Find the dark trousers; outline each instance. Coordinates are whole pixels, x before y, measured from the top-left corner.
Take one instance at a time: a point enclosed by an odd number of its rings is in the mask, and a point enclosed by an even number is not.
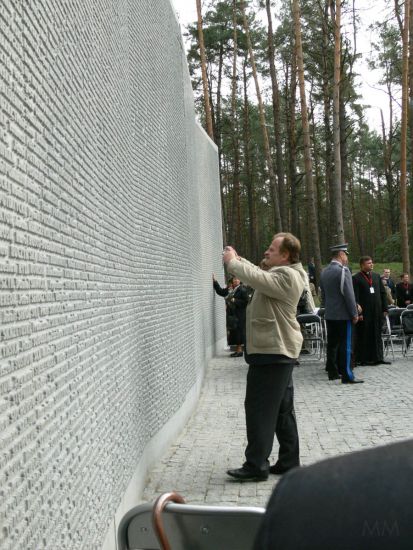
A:
[[[351,366],[352,356],[353,327],[351,320],[327,320],[327,356],[326,369],[330,375],[339,373],[344,380],[352,380],[354,377]]]
[[[293,365],[287,364],[275,364],[260,366],[250,365],[247,377],[247,385],[245,401],[245,409],[248,445],[245,452],[246,460],[243,467],[256,471],[269,471],[269,457],[272,450],[275,432],[280,445],[278,462],[281,467],[287,469],[299,465],[299,441],[294,408],[292,375]]]

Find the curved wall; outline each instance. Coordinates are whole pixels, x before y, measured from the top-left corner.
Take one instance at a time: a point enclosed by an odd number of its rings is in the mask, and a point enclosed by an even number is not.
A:
[[[147,468],[180,429],[196,402],[206,362],[225,333],[223,314],[215,314],[210,272],[218,271],[222,246],[217,151],[195,120],[191,87],[178,24],[168,0],[46,0],[38,1],[1,0],[0,15],[0,474],[1,478],[0,543],[1,550],[90,549],[113,545],[113,517],[138,498]]]

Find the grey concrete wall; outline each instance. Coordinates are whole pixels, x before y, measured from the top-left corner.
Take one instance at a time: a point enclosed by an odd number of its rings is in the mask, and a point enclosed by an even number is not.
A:
[[[169,0],[1,0],[0,9],[0,527],[1,550],[86,549],[113,548],[116,522],[127,507],[138,501],[147,468],[179,432],[196,402],[206,363],[224,337],[224,315],[211,291],[211,271],[220,271],[221,234],[217,150],[195,121],[192,94],[179,28]]]

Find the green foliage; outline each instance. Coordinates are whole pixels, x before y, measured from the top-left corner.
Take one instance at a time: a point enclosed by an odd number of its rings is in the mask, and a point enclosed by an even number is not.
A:
[[[375,252],[375,257],[377,261],[384,262],[402,262],[401,250],[402,244],[400,231],[391,235],[385,239],[383,243],[381,243],[376,247]],[[413,251],[412,248],[413,227],[411,226],[409,230],[410,254],[411,256]]]
[[[204,35],[215,141],[220,151],[220,169],[226,238],[236,243],[241,255],[249,255],[254,245],[258,259],[274,233],[274,209],[255,90],[240,9],[237,14],[237,65],[235,113],[232,104],[234,46],[233,25],[233,2],[229,0],[203,0]],[[345,236],[350,244],[353,259],[367,253],[382,262],[401,262],[401,241],[398,233],[400,210],[399,192],[400,176],[400,127],[398,109],[394,108],[392,122],[384,115],[385,135],[369,128],[365,108],[358,93],[360,82],[356,63],[361,54],[355,54],[353,37],[359,32],[358,16],[350,2],[343,1],[342,9],[342,45],[340,99],[341,157],[341,173]],[[294,46],[295,42],[290,0],[278,0],[271,3],[276,23],[274,30],[275,61],[279,94],[280,119],[275,123],[273,112],[273,91],[269,74],[267,21],[264,0],[246,0],[248,20],[264,106],[267,129],[274,161],[273,167],[283,184],[283,213],[287,210],[284,228],[293,231],[302,240],[304,260],[308,257],[312,237],[308,231],[308,201],[304,173],[303,139],[299,95],[296,85]],[[333,107],[334,29],[334,3],[300,0],[305,79],[310,121],[311,148],[322,261],[327,262],[329,246],[336,240],[332,237],[334,214],[331,204],[331,192],[334,173],[332,123]],[[370,57],[370,67],[378,70],[378,78],[396,98],[400,89],[401,59],[401,37],[396,20],[386,16],[384,23],[375,23],[376,37]],[[203,106],[197,26],[193,24],[187,28],[191,44],[188,56],[195,95],[196,110],[203,121]],[[413,216],[413,186],[409,176],[408,187],[408,217],[410,224]],[[276,156],[276,144],[281,142],[281,157]],[[399,273],[400,269],[396,263],[394,269]],[[255,216],[250,204],[254,202]]]
[[[399,232],[389,236],[385,241],[377,246],[375,252],[375,256],[378,261],[387,262],[399,262],[402,260],[401,255],[401,236]]]
[[[372,43],[373,55],[369,61],[369,65],[370,69],[381,69],[383,76],[380,80],[380,84],[387,84],[390,82],[401,84],[402,62],[402,44],[400,38],[400,31],[396,24],[386,21],[383,23],[378,23],[371,28],[379,33],[379,41]]]

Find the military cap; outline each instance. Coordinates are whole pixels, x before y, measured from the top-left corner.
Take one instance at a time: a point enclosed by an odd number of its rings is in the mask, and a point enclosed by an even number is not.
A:
[[[346,252],[344,253],[348,255],[348,243],[343,243],[341,244],[335,245],[330,247],[330,251],[333,253],[341,251]]]

